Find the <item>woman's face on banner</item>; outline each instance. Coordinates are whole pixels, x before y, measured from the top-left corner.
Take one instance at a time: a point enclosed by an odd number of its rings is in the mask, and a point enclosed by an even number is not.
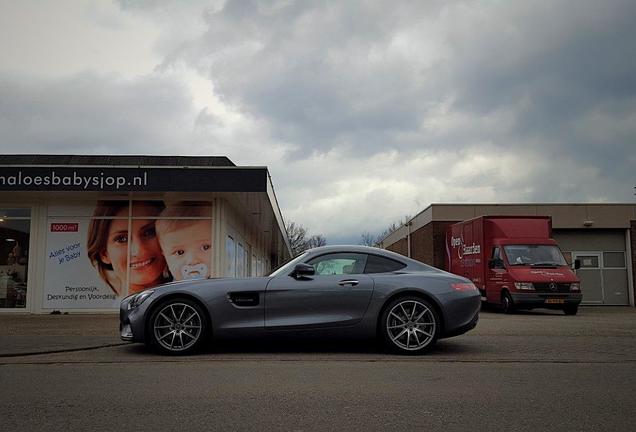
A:
[[[130,293],[155,285],[162,276],[166,264],[158,242],[155,230],[155,221],[151,219],[133,219],[131,226],[131,236],[128,232],[128,219],[116,219],[112,221],[109,231],[106,255],[103,261],[111,264],[115,273],[122,283],[126,280],[127,260],[127,246],[130,241]],[[134,210],[135,217],[152,216],[157,216],[157,209],[142,203],[135,203]],[[127,218],[128,210],[124,209],[115,216]]]

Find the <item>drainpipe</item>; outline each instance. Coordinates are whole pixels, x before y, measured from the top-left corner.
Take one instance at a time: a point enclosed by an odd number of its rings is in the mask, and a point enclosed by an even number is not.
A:
[[[406,224],[407,226],[407,250],[408,256],[410,259],[412,254],[411,249],[411,228],[412,222],[410,221]]]
[[[635,307],[634,277],[633,261],[633,255],[634,251],[631,246],[631,229],[626,229],[626,264],[628,280],[628,295],[630,306]]]

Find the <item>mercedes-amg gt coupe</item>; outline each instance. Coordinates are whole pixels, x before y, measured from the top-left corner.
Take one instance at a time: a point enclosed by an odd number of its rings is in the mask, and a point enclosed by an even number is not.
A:
[[[265,277],[241,278],[212,278],[169,283],[131,295],[122,301],[120,311],[120,336],[124,341],[143,342],[164,354],[191,354],[211,340],[278,335],[316,335],[378,339],[391,351],[406,354],[420,354],[431,350],[438,339],[464,334],[476,326],[480,307],[480,294],[471,281],[386,250],[362,246],[325,246],[306,251]]]

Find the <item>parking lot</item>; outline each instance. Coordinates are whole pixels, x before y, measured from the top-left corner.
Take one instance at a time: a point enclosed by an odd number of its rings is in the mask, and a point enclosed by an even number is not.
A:
[[[137,430],[205,429],[214,430],[323,430],[344,429],[448,430],[633,430],[632,410],[636,403],[636,312],[635,308],[584,307],[576,317],[543,310],[507,315],[484,310],[478,327],[468,334],[439,342],[436,350],[423,357],[405,357],[385,354],[372,345],[357,342],[314,340],[278,340],[259,343],[240,341],[213,346],[205,353],[187,357],[161,357],[146,351],[142,345],[121,343],[117,338],[117,318],[109,315],[89,316],[2,316],[0,364],[0,414],[3,430],[108,430],[133,427]]]

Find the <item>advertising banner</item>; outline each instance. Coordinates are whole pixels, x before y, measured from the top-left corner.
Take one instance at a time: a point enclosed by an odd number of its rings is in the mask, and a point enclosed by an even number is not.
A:
[[[54,309],[102,309],[117,308],[121,299],[121,294],[114,291],[99,275],[88,258],[86,241],[90,218],[63,219],[49,218],[47,225],[47,241],[44,298],[43,307]]]
[[[167,203],[160,201],[99,201],[94,203],[70,204],[63,206],[51,206],[48,210],[45,279],[43,307],[53,309],[105,309],[118,308],[121,299],[128,295],[175,280],[211,277],[212,261],[212,239],[211,202],[189,202]]]

